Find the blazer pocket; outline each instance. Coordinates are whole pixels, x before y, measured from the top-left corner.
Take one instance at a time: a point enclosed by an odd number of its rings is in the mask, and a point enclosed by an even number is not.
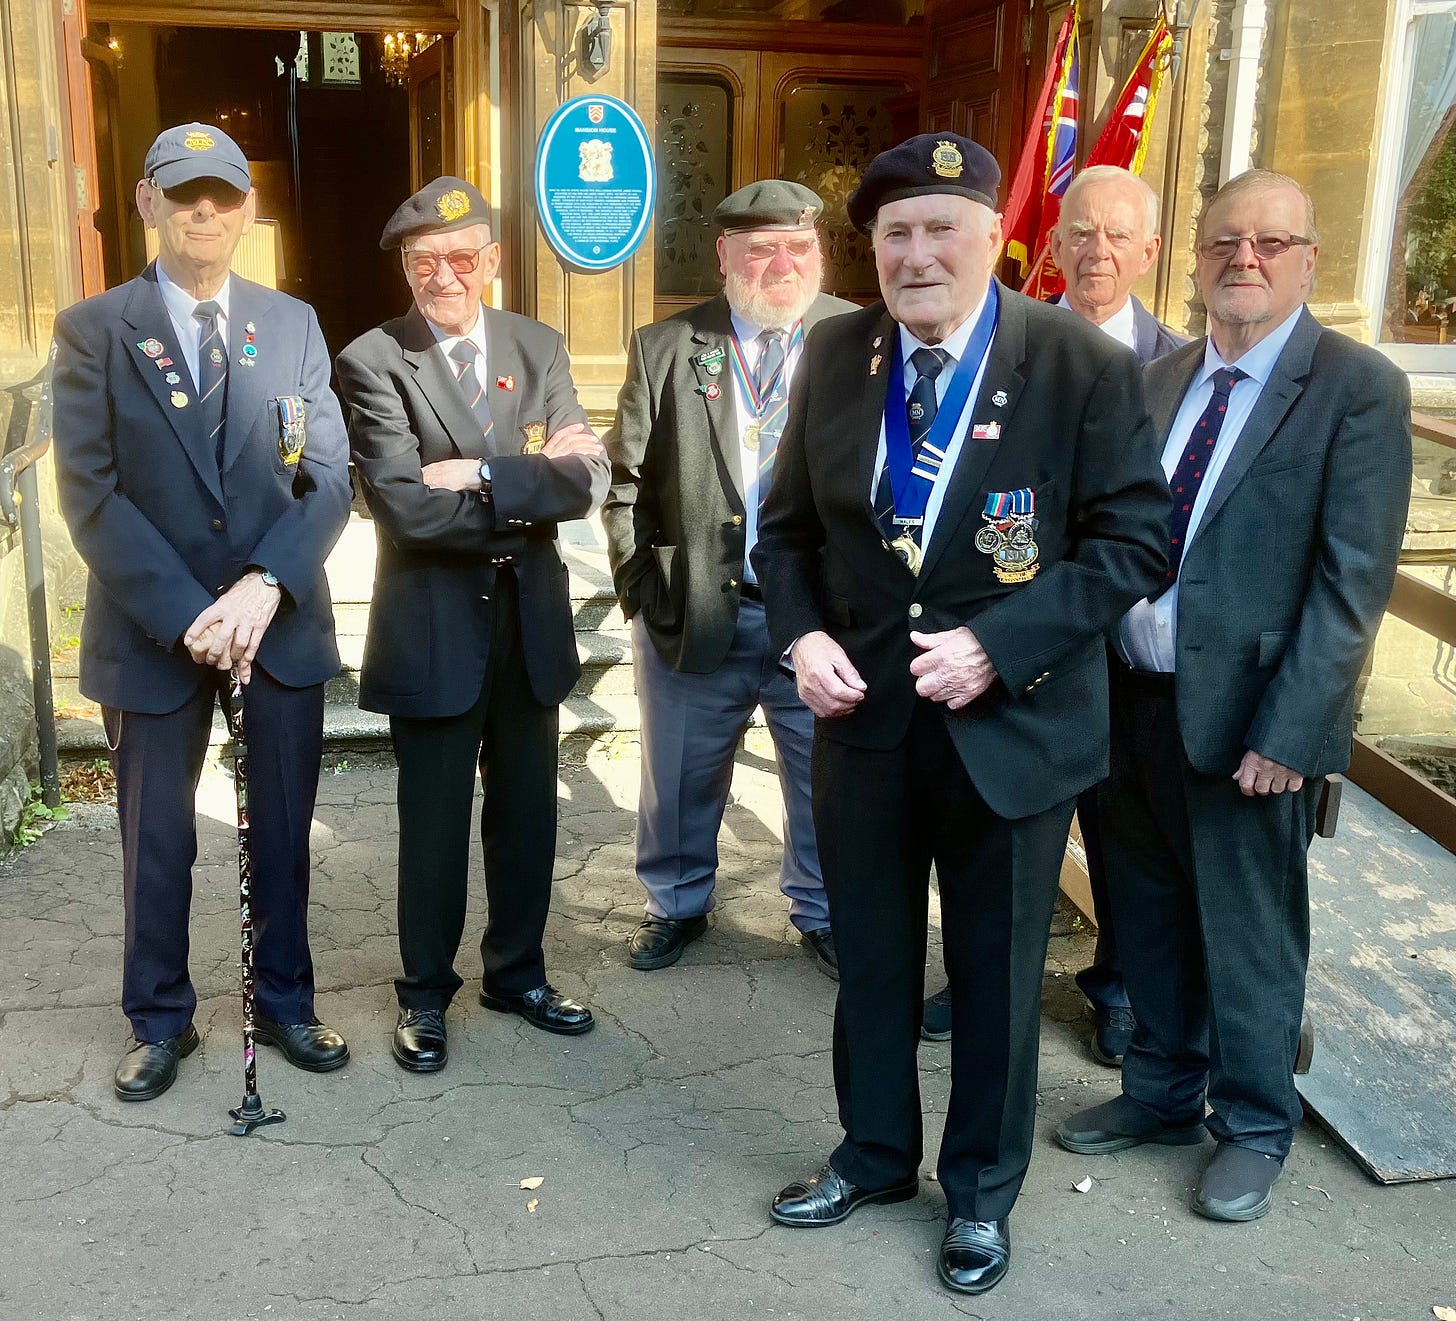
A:
[[[677,565],[677,547],[673,545],[654,545],[650,548],[661,583],[662,591],[642,597],[643,613],[653,626],[662,631],[676,631],[681,627],[685,594],[684,570]]]
[[[1326,456],[1324,450],[1316,450],[1289,457],[1281,455],[1262,459],[1250,465],[1248,475],[1255,478],[1272,475],[1318,463],[1323,463]]]
[[[852,627],[854,622],[854,616],[848,600],[841,596],[827,592],[824,603],[824,615],[827,621],[840,627],[847,628]]]
[[[1259,637],[1257,665],[1261,668],[1276,666],[1286,650],[1292,634],[1292,630],[1274,630],[1262,632]]]

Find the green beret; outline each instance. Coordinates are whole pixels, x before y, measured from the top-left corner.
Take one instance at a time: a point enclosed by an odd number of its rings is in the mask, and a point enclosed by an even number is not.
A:
[[[408,236],[424,233],[442,233],[480,224],[489,224],[491,219],[489,206],[477,188],[465,180],[452,176],[441,176],[423,187],[399,206],[386,224],[380,238],[380,248],[386,250],[399,247]]]
[[[713,214],[713,220],[725,232],[766,228],[806,229],[812,227],[824,211],[824,204],[820,196],[802,184],[786,180],[768,179],[751,183],[729,195],[718,205]]]

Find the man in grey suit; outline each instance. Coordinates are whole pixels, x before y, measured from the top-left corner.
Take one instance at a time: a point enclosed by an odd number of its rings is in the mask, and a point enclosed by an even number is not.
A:
[[[790,902],[790,919],[825,974],[837,978],[837,962],[813,830],[809,767],[814,720],[770,646],[761,593],[750,560],[805,333],[823,318],[854,310],[854,305],[819,293],[824,265],[814,222],[824,209],[819,196],[796,182],[766,179],[726,197],[714,213],[725,291],[711,300],[634,334],[615,425],[605,441],[613,464],[613,486],[602,511],[616,586],[633,631],[634,660],[642,723],[641,787],[637,839],[637,874],[647,892],[646,915],[629,943],[630,963],[643,971],[670,966],[706,928],[718,864],[717,838],[731,784],[735,749],[756,707],[763,706],[774,742],[785,803],[785,845],[779,884]]]
[[[1409,497],[1411,466],[1409,391],[1404,375],[1379,354],[1319,325],[1303,306],[1314,277],[1318,250],[1313,207],[1301,185],[1286,176],[1252,170],[1224,185],[1199,219],[1197,274],[1211,333],[1146,369],[1147,393],[1173,495],[1169,572],[1160,592],[1133,607],[1119,625],[1111,688],[1112,765],[1100,802],[1109,885],[1137,1027],[1124,1060],[1120,1097],[1067,1119],[1056,1132],[1061,1145],[1083,1154],[1115,1152],[1143,1143],[1194,1144],[1211,1131],[1219,1145],[1193,1193],[1193,1210],[1211,1219],[1246,1222],[1264,1215],[1302,1110],[1291,1076],[1299,1037],[1310,934],[1306,857],[1323,778],[1349,764],[1355,689],[1393,583]]]

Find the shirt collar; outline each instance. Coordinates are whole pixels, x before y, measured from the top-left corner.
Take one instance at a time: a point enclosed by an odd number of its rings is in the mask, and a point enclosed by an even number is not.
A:
[[[482,361],[487,357],[487,344],[484,309],[482,304],[473,327],[463,337],[449,334],[427,319],[427,323],[437,343],[448,358],[454,347],[462,340],[467,340],[474,344]]]
[[[187,292],[168,276],[161,263],[157,261],[156,268],[158,289],[169,314],[174,321],[183,326],[192,324],[195,310],[200,301]],[[219,306],[221,319],[225,323],[228,317],[231,283],[230,272],[213,299]]]
[[[990,293],[989,285],[982,298],[958,327],[937,346],[929,346],[912,334],[903,324],[899,327],[903,362],[909,367],[912,354],[918,348],[933,347],[943,351],[957,365],[964,353]]]
[[[1206,340],[1204,361],[1196,385],[1203,385],[1220,369],[1236,366],[1262,386],[1266,383],[1278,358],[1292,335],[1304,308],[1302,303],[1274,330],[1232,363],[1225,362],[1215,347],[1211,333]]]
[[[756,325],[745,318],[736,310],[730,308],[732,329],[742,348],[755,359],[762,346],[757,338],[769,328]],[[785,335],[785,346],[787,349],[789,329],[781,329],[776,332]]]
[[[1134,307],[1134,299],[1129,295],[1120,309],[1106,320],[1098,325],[1099,329],[1124,346],[1136,349],[1136,317]],[[1079,315],[1069,302],[1067,296],[1064,292],[1059,298],[1056,305],[1074,312]]]

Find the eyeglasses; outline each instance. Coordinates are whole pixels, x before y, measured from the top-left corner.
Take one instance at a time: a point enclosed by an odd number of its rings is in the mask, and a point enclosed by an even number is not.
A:
[[[1071,227],[1066,241],[1074,248],[1080,249],[1094,242],[1099,235],[1105,238],[1109,247],[1115,250],[1124,250],[1133,245],[1134,237],[1131,233],[1118,229],[1109,230],[1092,227],[1075,225]]]
[[[809,236],[798,238],[775,241],[763,240],[743,241],[744,252],[750,261],[765,261],[773,259],[781,250],[786,251],[792,259],[799,260],[809,255],[817,246],[817,236]]]
[[[1256,256],[1263,261],[1278,257],[1294,246],[1312,246],[1313,239],[1283,231],[1264,231],[1245,235],[1221,235],[1201,240],[1196,247],[1201,256],[1212,261],[1228,261],[1234,257],[1246,241],[1250,243]]]
[[[456,275],[462,275],[474,272],[479,264],[480,254],[492,244],[488,244],[472,249],[461,249],[442,254],[437,254],[419,250],[408,250],[403,253],[403,259],[406,270],[417,279],[428,279],[434,276],[442,263],[446,263]]]

